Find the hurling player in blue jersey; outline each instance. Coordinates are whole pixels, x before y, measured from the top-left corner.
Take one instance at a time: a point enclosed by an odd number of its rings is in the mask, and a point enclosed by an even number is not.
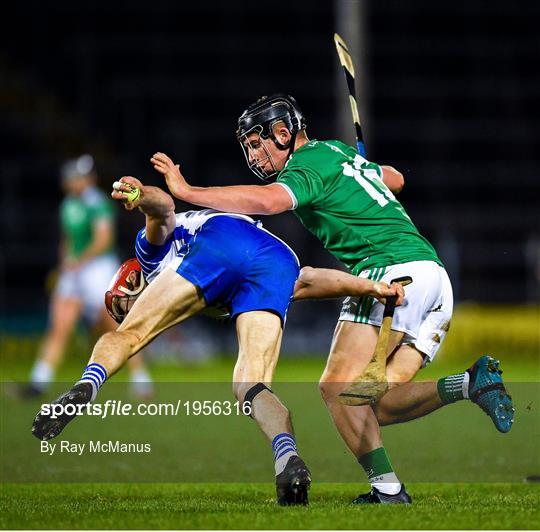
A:
[[[158,188],[145,186],[134,177],[123,177],[112,194],[113,199],[125,201],[126,183],[142,190],[137,201],[125,204],[128,210],[138,207],[145,214],[146,224],[136,237],[136,253],[138,260],[130,259],[137,266],[116,277],[108,294],[119,288],[118,295],[107,299],[108,309],[121,324],[116,331],[107,333],[96,343],[88,365],[79,381],[68,391],[52,403],[61,405],[86,404],[94,400],[101,385],[124,365],[130,358],[164,330],[187,319],[206,308],[218,305],[226,307],[236,323],[239,351],[233,377],[233,391],[238,400],[249,407],[249,413],[272,444],[275,460],[277,498],[280,505],[308,504],[307,491],[311,481],[309,470],[298,455],[289,412],[269,387],[278,358],[286,314],[294,292],[296,299],[339,297],[343,295],[371,295],[379,299],[396,294],[400,304],[403,297],[402,288],[355,277],[343,272],[328,270],[324,286],[312,284],[314,268],[306,268],[299,280],[299,263],[294,251],[248,216],[205,210],[175,214],[173,197]],[[36,417],[32,429],[34,435],[43,441],[56,437],[75,416],[64,413],[54,419],[44,408]]]

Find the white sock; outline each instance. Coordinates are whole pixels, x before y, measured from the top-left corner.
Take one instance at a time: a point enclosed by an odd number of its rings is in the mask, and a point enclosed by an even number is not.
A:
[[[131,373],[131,386],[134,394],[140,396],[148,396],[152,395],[153,391],[153,382],[151,377],[148,371],[144,368],[140,368]]]
[[[98,391],[107,378],[107,372],[105,368],[101,365],[97,363],[91,363],[86,367],[80,380],[75,384],[83,383],[87,383],[91,384],[92,388],[92,396],[90,400],[92,403],[95,399]]]
[[[464,375],[462,386],[462,391],[464,399],[469,399],[469,390],[470,376],[469,372],[466,371]]]
[[[276,476],[283,472],[288,461],[293,456],[298,456],[295,439],[294,436],[288,433],[280,433],[272,440],[272,447],[274,451]]]
[[[39,360],[34,363],[31,372],[30,377],[30,381],[33,386],[41,390],[45,389],[52,380],[54,376],[54,370],[52,366],[48,363],[44,361]]]
[[[390,472],[377,477],[370,478],[369,480],[372,487],[376,488],[382,493],[390,495],[395,495],[400,492],[401,488],[401,484],[398,478],[394,472]]]

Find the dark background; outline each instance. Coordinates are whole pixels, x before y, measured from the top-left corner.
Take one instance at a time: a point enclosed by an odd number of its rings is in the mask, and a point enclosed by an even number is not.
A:
[[[192,184],[209,185],[255,183],[235,138],[236,119],[246,105],[264,93],[287,92],[297,97],[307,118],[309,136],[321,139],[340,136],[345,128],[352,144],[353,125],[343,124],[337,109],[348,97],[331,38],[338,27],[339,2],[257,2],[240,0],[208,2],[139,1],[78,3],[61,0],[49,3],[30,1],[4,6],[0,36],[0,94],[1,206],[0,296],[3,319],[45,314],[47,299],[44,283],[47,272],[55,266],[58,240],[57,211],[61,196],[57,169],[65,158],[87,152],[94,154],[104,191],[121,175],[136,175],[148,184],[163,184],[147,161],[155,150],[165,151],[177,161]],[[533,301],[538,297],[539,247],[538,210],[538,95],[540,91],[538,22],[538,2],[469,1],[465,2],[377,1],[360,2],[361,53],[355,55],[369,159],[398,167],[407,179],[400,199],[416,224],[437,247],[450,272],[458,300],[497,303]],[[333,266],[337,264],[290,213],[266,219],[265,225],[293,245],[304,265]],[[144,217],[119,211],[120,259],[132,256],[132,240]]]

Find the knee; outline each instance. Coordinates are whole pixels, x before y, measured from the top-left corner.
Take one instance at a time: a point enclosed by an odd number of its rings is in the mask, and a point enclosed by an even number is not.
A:
[[[247,392],[250,387],[250,383],[240,382],[233,382],[232,387],[232,391],[234,396],[239,402],[243,402],[245,396]]]
[[[340,392],[343,391],[344,385],[339,379],[337,375],[325,372],[321,378],[318,385],[320,394],[322,398],[327,404],[336,400]]]
[[[331,387],[330,383],[321,378],[318,385],[319,391],[323,400],[326,402],[328,402],[330,398],[331,394]]]
[[[418,371],[409,368],[403,367],[401,368],[393,368],[387,371],[387,378],[390,389],[412,381]]]

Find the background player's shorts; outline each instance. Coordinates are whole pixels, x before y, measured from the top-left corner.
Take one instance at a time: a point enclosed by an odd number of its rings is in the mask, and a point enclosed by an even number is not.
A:
[[[358,277],[389,283],[394,278],[409,275],[413,278],[413,283],[405,287],[405,303],[396,309],[391,329],[405,333],[402,343],[414,345],[424,356],[424,365],[433,360],[449,328],[453,309],[453,296],[451,284],[445,269],[431,261],[415,261],[406,263],[362,271]],[[339,321],[350,321],[380,326],[382,322],[382,317],[384,306],[372,297],[356,298],[345,298],[340,316]]]
[[[82,316],[92,324],[96,323],[101,315],[101,311],[105,308],[104,301],[104,295],[112,278],[120,265],[116,257],[112,255],[104,255],[89,261],[78,269],[65,271],[61,273],[55,290],[55,295],[65,298],[74,298],[80,300],[82,304]]]
[[[222,304],[230,309],[232,319],[241,313],[258,310],[270,311],[280,316],[283,325],[291,300],[295,283],[299,273],[299,264],[296,256],[290,248],[273,235],[251,223],[240,219],[224,216],[216,216],[205,223],[197,234],[186,255],[173,260],[170,266],[182,276],[200,288],[208,305]]]

